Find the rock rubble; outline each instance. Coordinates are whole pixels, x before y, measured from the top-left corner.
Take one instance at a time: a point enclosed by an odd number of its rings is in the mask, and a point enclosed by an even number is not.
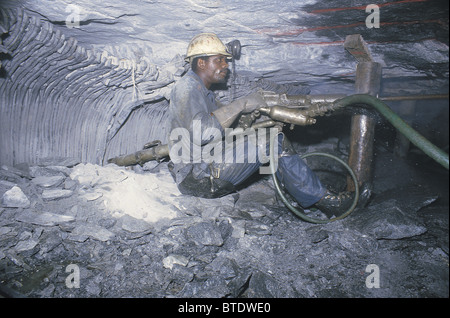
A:
[[[427,296],[448,297],[448,239],[433,240],[426,222],[421,219],[418,210],[436,201],[437,197],[429,188],[411,186],[409,193],[414,193],[414,197],[392,191],[381,193],[366,209],[361,209],[342,221],[319,225],[303,222],[285,208],[277,199],[270,177],[261,178],[250,186],[228,196],[212,200],[183,196],[177,191],[164,162],[148,171],[143,168],[132,170],[114,166],[89,166],[64,159],[34,166],[1,167],[0,174],[0,281],[0,292],[29,297],[299,297],[413,297]],[[144,188],[141,177],[160,181],[142,193],[153,197],[147,208],[148,215],[126,213],[122,206],[108,204],[108,192],[114,192],[122,182],[139,182]],[[365,286],[366,266],[377,263],[381,270],[382,288],[370,289]],[[79,288],[72,287],[67,282],[69,264],[79,268]],[[397,266],[408,266],[407,277],[414,277],[413,282],[403,281],[397,272]],[[168,213],[150,222],[150,214],[159,212],[163,208]],[[82,174],[82,169],[87,167],[95,174]]]

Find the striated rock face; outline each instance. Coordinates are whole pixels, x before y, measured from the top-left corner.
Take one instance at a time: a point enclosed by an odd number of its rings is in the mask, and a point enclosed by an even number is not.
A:
[[[136,85],[144,81],[149,85],[158,77],[160,82],[156,87],[162,87],[173,80],[173,76],[163,77],[168,74],[157,70],[152,64],[142,63],[130,67],[126,65],[114,65],[106,58],[80,46],[74,38],[67,38],[49,22],[40,22],[36,15],[31,15],[22,9],[1,11],[3,22],[9,33],[3,44],[11,54],[10,60],[4,63],[6,75],[1,81],[1,101],[2,113],[9,114],[1,117],[2,141],[1,149],[9,149],[1,152],[2,162],[34,162],[38,159],[54,154],[76,157],[81,160],[101,163],[106,152],[107,146],[133,110],[145,103],[136,97]],[[142,142],[153,136],[164,135],[164,130],[145,120],[140,120],[140,125],[147,127]],[[161,123],[161,108],[165,107],[166,103],[152,105],[155,113],[151,118]],[[146,100],[157,99],[161,96],[146,97]]]
[[[243,46],[241,59],[231,68],[235,71],[228,84],[231,89],[218,91],[218,97],[226,102],[260,88],[289,93],[352,93],[356,62],[343,48],[344,38],[350,34],[360,33],[367,42],[375,60],[383,65],[382,93],[389,95],[397,94],[448,93],[448,6],[445,1],[386,2],[380,6],[380,28],[368,28],[367,23],[366,1],[226,1],[203,0],[183,1],[77,1],[18,1],[3,1],[0,5],[0,30],[2,34],[0,48],[1,71],[0,76],[0,162],[8,164],[37,161],[48,156],[75,157],[82,161],[101,164],[109,157],[139,150],[148,141],[165,138],[165,113],[171,86],[188,68],[182,57],[190,38],[200,32],[216,32],[226,42],[239,38]]]

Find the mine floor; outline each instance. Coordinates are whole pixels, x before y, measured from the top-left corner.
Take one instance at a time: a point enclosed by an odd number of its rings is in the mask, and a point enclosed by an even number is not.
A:
[[[375,155],[373,195],[367,206],[359,209],[343,220],[321,225],[304,222],[286,208],[275,193],[270,175],[260,178],[236,193],[217,199],[210,200],[184,196],[177,192],[165,162],[134,170],[115,166],[77,165],[64,158],[43,163],[39,166],[22,165],[11,167],[2,166],[0,174],[0,197],[16,184],[28,200],[23,207],[9,207],[5,200],[0,208],[0,290],[3,297],[123,297],[178,298],[191,297],[294,298],[377,297],[397,298],[436,297],[449,297],[449,226],[448,171],[418,153],[410,153],[406,159],[397,158],[390,151],[378,149]],[[143,176],[154,184],[134,188],[135,209],[131,212],[118,204],[133,194],[117,187],[127,181],[145,185]],[[149,212],[136,211],[140,204],[146,205]],[[132,183],[124,189],[132,189]]]

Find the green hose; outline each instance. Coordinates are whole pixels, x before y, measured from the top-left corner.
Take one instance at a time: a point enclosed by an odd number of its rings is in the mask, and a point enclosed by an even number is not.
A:
[[[448,170],[449,168],[449,158],[448,154],[430,142],[405,122],[386,105],[379,99],[370,95],[364,94],[357,94],[345,97],[334,102],[334,109],[336,109],[356,104],[364,104],[374,107],[380,113],[399,131],[409,140],[426,154]],[[342,160],[332,155],[324,153],[308,153],[300,157],[305,158],[311,156],[322,156],[331,158],[341,163],[347,169],[351,176],[355,185],[355,197],[353,203],[349,209],[341,215],[332,219],[322,220],[316,219],[309,217],[304,213],[295,207],[288,201],[281,188],[276,177],[274,165],[271,165],[272,169],[272,175],[275,187],[282,200],[287,207],[298,216],[305,221],[318,224],[322,224],[345,218],[354,210],[357,204],[359,195],[359,190],[357,178],[351,168]],[[274,158],[275,152],[271,146],[270,153],[272,163]],[[272,140],[273,145],[276,140]]]
[[[380,113],[399,131],[415,145],[426,154],[448,170],[449,168],[449,155],[445,152],[433,144],[406,123],[385,104],[379,99],[370,95],[364,94],[356,94],[345,97],[334,102],[335,106],[338,108],[356,104],[364,104],[372,106]]]
[[[323,224],[342,219],[348,216],[356,207],[358,202],[359,196],[359,187],[357,178],[352,169],[344,161],[337,157],[328,153],[314,152],[302,155],[301,157],[302,159],[313,156],[318,156],[327,157],[336,160],[344,166],[351,176],[355,187],[355,196],[353,200],[352,204],[344,213],[337,217],[325,220],[312,218],[308,216],[302,211],[293,206],[288,200],[284,194],[278,181],[276,177],[276,172],[274,163],[275,162],[275,151],[273,147],[270,147],[271,169],[272,176],[276,190],[280,196],[283,202],[292,212],[305,221],[312,223],[319,224]],[[275,145],[277,135],[273,136],[271,141],[271,145]]]

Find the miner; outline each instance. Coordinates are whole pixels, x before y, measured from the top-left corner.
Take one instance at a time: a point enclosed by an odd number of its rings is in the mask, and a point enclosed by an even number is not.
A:
[[[257,92],[236,100],[227,105],[222,105],[215,99],[215,95],[211,89],[214,84],[225,83],[228,75],[228,62],[232,55],[220,39],[214,33],[202,33],[192,38],[187,49],[186,59],[190,64],[190,69],[174,86],[171,93],[169,109],[169,144],[170,156],[169,169],[181,193],[206,198],[215,198],[231,193],[259,169],[264,161],[262,154],[268,154],[271,146],[270,139],[263,134],[258,133],[256,138],[248,136],[240,139],[244,146],[244,151],[237,151],[239,138],[230,138],[227,133],[240,115],[251,112],[263,106],[267,107],[261,93]],[[353,199],[349,193],[333,194],[323,186],[319,179],[294,150],[283,133],[278,133],[274,139],[277,159],[276,175],[290,195],[304,208],[315,206],[324,212],[343,212],[350,206]]]

